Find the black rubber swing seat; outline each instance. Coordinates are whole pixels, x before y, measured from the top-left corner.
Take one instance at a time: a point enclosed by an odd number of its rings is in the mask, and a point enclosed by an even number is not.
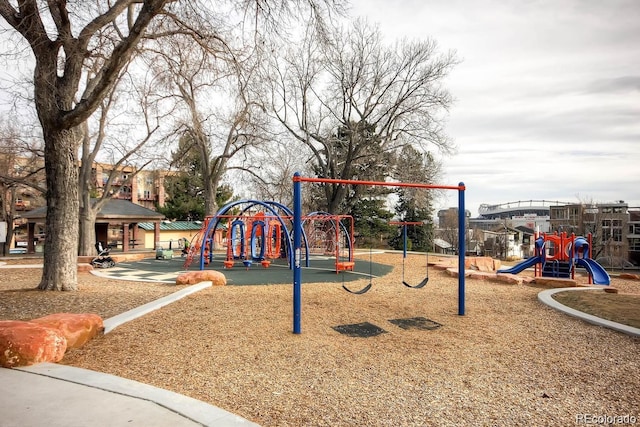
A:
[[[372,285],[372,283],[370,283],[360,290],[356,291],[351,290],[344,285],[345,284],[342,285],[343,289],[344,289],[350,293],[355,294],[363,294],[367,292],[371,289]]]
[[[409,284],[405,281],[402,282],[404,285],[410,288],[417,289],[424,287],[428,282],[429,281],[429,277],[427,277],[424,279],[418,284],[414,286],[413,286]]]

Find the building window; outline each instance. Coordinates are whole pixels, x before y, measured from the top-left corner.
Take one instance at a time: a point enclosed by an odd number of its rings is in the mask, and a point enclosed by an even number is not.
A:
[[[619,228],[614,228],[612,231],[612,237],[615,242],[622,242],[622,230]]]
[[[578,214],[579,212],[578,208],[570,208],[569,211],[569,219],[574,220],[578,218]]]

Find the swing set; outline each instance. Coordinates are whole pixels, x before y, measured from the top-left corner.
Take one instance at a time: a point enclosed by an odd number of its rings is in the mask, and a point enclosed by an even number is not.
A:
[[[294,255],[293,278],[293,334],[301,334],[301,287],[302,283],[301,264],[302,253],[301,244],[303,232],[302,223],[302,182],[349,185],[360,185],[394,187],[404,187],[428,189],[454,190],[458,191],[458,293],[458,315],[463,316],[465,312],[465,228],[465,208],[464,197],[465,185],[461,182],[456,186],[435,185],[418,183],[363,181],[304,177],[297,172],[293,175],[293,249]],[[427,256],[427,276],[418,285],[412,286],[404,281],[404,256],[403,259],[403,285],[412,288],[420,288],[426,285],[428,281],[428,253]],[[371,279],[369,284],[359,291],[353,291],[343,286],[348,292],[356,294],[363,294],[372,288]],[[370,250],[370,270],[371,268],[371,248]],[[406,258],[406,239],[404,243]],[[404,231],[406,237],[406,224]]]

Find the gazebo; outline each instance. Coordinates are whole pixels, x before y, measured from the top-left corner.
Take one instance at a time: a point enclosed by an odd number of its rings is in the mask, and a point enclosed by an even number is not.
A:
[[[130,202],[129,200],[109,199],[96,216],[95,227],[96,241],[102,241],[108,243],[108,230],[110,225],[117,225],[121,227],[122,233],[122,251],[127,252],[133,247],[140,244],[138,237],[138,223],[154,223],[154,241],[159,241],[160,231],[160,223],[164,217],[164,215],[152,210]],[[28,211],[21,216],[26,219],[28,224],[28,232],[27,253],[35,253],[35,225],[45,223],[47,206]]]

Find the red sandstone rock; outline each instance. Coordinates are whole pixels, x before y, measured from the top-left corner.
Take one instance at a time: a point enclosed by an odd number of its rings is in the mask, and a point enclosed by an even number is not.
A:
[[[512,274],[506,274],[502,273],[500,274],[496,274],[495,277],[495,281],[511,284],[520,284],[524,283],[522,278]]]
[[[56,329],[46,325],[30,322],[7,320],[9,321],[0,321],[0,366],[7,368],[30,365],[43,362],[57,362],[62,359],[67,347],[67,339]]]
[[[452,277],[459,277],[459,275],[458,268],[456,267],[452,268],[447,268],[446,271],[447,274]],[[464,275],[466,276],[464,277],[469,277],[473,270],[465,270]]]
[[[103,320],[99,315],[87,313],[82,314],[64,313],[58,313],[31,320],[31,322],[48,326],[58,329],[62,335],[67,339],[67,348],[79,348],[91,339],[104,330]]]
[[[494,260],[489,257],[466,257],[465,260],[465,269],[472,269],[480,271],[487,272],[494,271]]]
[[[467,276],[471,279],[482,280],[493,280],[497,277],[495,273],[484,272],[480,271],[473,271]]]
[[[621,273],[619,276],[619,278],[623,279],[632,280],[640,280],[640,275],[636,274],[625,273]]]
[[[194,271],[181,273],[176,279],[176,285],[191,285],[206,281],[211,281],[213,286],[222,286],[226,285],[226,277],[221,273],[217,271],[211,270],[203,270],[201,271]]]
[[[547,286],[555,288],[574,287],[578,286],[576,280],[570,279],[557,278],[549,277],[536,277],[534,281],[535,284],[540,285]]]

